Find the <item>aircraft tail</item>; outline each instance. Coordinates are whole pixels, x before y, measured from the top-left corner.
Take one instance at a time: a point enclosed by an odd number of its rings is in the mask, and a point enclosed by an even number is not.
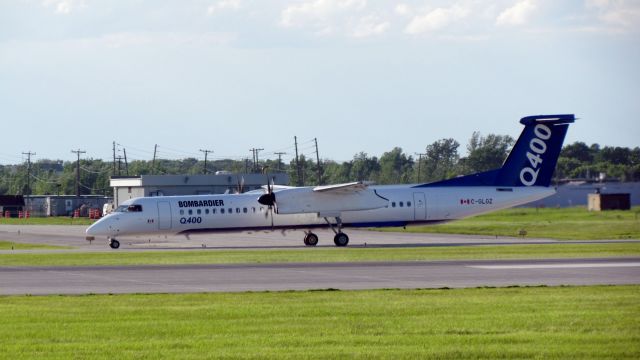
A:
[[[570,123],[575,122],[574,114],[565,115],[541,115],[524,117],[520,121],[525,127],[522,133],[505,161],[496,178],[496,185],[515,186],[549,186],[556,167],[557,161]]]
[[[456,186],[500,186],[517,187],[540,186],[549,187],[569,124],[575,122],[575,116],[571,113],[561,115],[539,115],[523,117],[519,122],[526,126],[501,168],[489,171],[423,185],[417,187]]]

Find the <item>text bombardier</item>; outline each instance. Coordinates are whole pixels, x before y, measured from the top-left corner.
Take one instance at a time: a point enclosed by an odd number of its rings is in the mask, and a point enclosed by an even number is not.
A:
[[[178,204],[180,208],[185,207],[203,207],[224,206],[224,204],[223,200],[219,199],[215,200],[207,200],[185,201],[178,201]]]

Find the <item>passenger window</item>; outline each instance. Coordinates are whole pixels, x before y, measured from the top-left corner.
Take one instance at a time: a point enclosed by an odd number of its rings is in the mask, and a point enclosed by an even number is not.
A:
[[[240,208],[236,208],[236,213],[240,213]]]
[[[409,200],[407,203],[407,207],[411,207],[411,203]]]
[[[394,202],[391,203],[391,204],[394,209],[396,207],[396,203]]]
[[[229,214],[232,214],[233,213],[233,209],[231,208],[229,208],[228,211]]]
[[[243,207],[243,212],[246,214],[248,211],[249,210],[245,207],[244,209]]]
[[[193,214],[193,210],[191,209],[188,210],[189,215],[192,215]]]
[[[255,213],[256,213],[256,208],[254,207],[252,207],[252,212]]]
[[[209,209],[207,209],[209,208],[205,209],[205,214],[209,214]]]
[[[212,210],[212,214],[216,214],[216,210],[214,207]]]
[[[201,213],[201,209],[197,209],[197,214],[200,215]]]
[[[225,209],[223,208],[221,208],[220,211],[221,214],[224,214],[225,213]]]
[[[182,209],[180,209],[180,215],[184,215],[184,210]]]
[[[400,201],[399,204],[400,207],[403,207],[404,205],[402,201]]]

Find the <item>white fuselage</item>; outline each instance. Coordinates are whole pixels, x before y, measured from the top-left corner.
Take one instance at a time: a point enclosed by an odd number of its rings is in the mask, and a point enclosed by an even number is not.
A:
[[[370,186],[379,196],[389,201],[385,206],[371,210],[343,211],[339,213],[320,213],[314,210],[293,214],[280,214],[257,202],[262,192],[236,194],[154,197],[135,198],[124,202],[117,211],[106,216],[87,229],[87,235],[110,237],[147,234],[266,230],[277,229],[308,229],[329,226],[325,217],[334,224],[336,216],[340,218],[344,227],[373,227],[402,226],[449,221],[523,204],[543,198],[556,192],[553,188],[535,186],[523,187],[500,187],[490,186],[416,187],[409,185]]]

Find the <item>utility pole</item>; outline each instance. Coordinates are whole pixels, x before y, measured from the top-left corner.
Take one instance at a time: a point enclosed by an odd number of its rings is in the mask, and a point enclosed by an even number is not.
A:
[[[153,157],[151,173],[154,174],[155,172],[155,166],[157,151],[157,144],[155,144],[154,147],[154,153]]]
[[[262,148],[253,148],[249,150],[252,151],[253,155],[253,169],[254,173],[256,171],[259,164],[259,160],[258,155],[259,151],[265,150]]]
[[[76,197],[80,197],[80,162],[79,164],[80,158],[80,154],[83,154],[87,152],[79,149],[77,150],[72,150],[71,152],[76,154],[77,156],[76,175]]]
[[[417,182],[420,183],[421,179],[421,166],[422,156],[428,155],[425,153],[416,153],[414,154],[419,156],[418,167]]]
[[[115,176],[116,172],[116,143],[117,142],[113,141],[113,176]]]
[[[126,152],[126,148],[123,148],[124,157],[125,165],[125,169],[127,177],[129,175],[128,168],[128,164]]]
[[[317,138],[314,138],[315,144],[316,155],[317,161],[317,175],[318,179],[317,183],[318,185],[322,185],[321,177],[322,179],[321,172],[321,168],[319,156],[318,147]]]
[[[32,155],[36,155],[37,154],[30,151],[27,152],[22,152],[23,155],[27,155],[27,164],[28,162],[27,171],[27,185],[26,190],[24,195],[31,195],[30,179],[31,173],[31,157]]]
[[[122,158],[121,156],[117,156],[117,168],[118,176],[122,175],[121,174],[121,164]]]
[[[301,171],[299,163],[298,146],[297,140],[297,136],[294,136],[295,150],[296,157],[295,159],[297,175],[297,186],[302,186],[301,179]]]
[[[282,165],[281,159],[282,155],[286,155],[288,153],[284,152],[275,152],[274,155],[275,153],[278,157],[278,164],[277,171],[280,172],[281,172],[281,163]]]
[[[203,171],[206,176],[207,173],[207,157],[208,153],[213,153],[213,151],[211,150],[206,150],[200,149],[199,151],[204,153],[205,154],[204,161],[204,167]]]

